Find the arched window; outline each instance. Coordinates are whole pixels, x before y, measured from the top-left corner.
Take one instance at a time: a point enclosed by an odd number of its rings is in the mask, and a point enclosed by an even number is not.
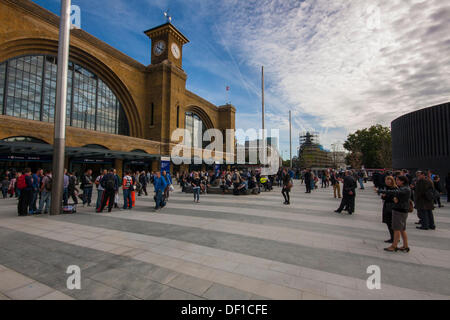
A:
[[[85,148],[94,149],[105,150],[109,150],[108,148],[101,145],[95,144],[88,144],[90,145],[86,145],[81,148]]]
[[[0,64],[0,113],[4,115],[46,122],[54,122],[56,97],[57,58],[52,56],[37,55],[35,56],[25,56],[14,58]],[[127,118],[119,101],[107,84],[96,75],[76,63],[70,62],[68,73],[67,111],[67,125],[80,128],[115,134],[129,135],[129,127]]]
[[[207,129],[200,117],[196,114],[192,112],[187,112],[185,115],[185,129],[190,130],[192,145],[194,148],[201,147],[205,148],[209,143],[204,143],[203,141],[203,137],[204,133]]]
[[[33,137],[12,137],[1,140],[4,142],[14,142],[29,143],[44,144],[48,144],[44,141]]]

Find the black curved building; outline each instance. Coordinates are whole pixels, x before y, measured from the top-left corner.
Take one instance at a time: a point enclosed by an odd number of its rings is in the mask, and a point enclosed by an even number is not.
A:
[[[407,114],[397,119],[392,122],[393,167],[396,169],[409,169],[413,171],[420,169],[428,169],[433,170],[441,176],[441,180],[445,180],[446,175],[450,172],[450,102]]]

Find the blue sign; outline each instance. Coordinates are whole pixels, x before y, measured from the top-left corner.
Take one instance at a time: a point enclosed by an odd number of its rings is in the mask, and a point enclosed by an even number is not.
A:
[[[170,173],[171,163],[170,158],[162,158],[161,161],[161,174],[164,170],[165,171]]]

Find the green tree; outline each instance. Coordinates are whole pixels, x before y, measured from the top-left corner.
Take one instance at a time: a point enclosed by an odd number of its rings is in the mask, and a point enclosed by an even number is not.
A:
[[[349,135],[346,142],[344,144],[344,148],[350,152],[347,158],[348,164],[355,168],[359,168],[363,165],[367,168],[390,168],[392,165],[392,146],[391,133],[390,129],[381,125],[376,125],[369,128],[359,130],[354,133]]]

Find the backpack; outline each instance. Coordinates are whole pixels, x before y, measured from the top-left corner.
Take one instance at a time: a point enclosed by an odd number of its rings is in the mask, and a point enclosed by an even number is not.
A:
[[[105,189],[111,191],[109,190],[114,190],[115,188],[115,180],[114,176],[110,177],[106,182]]]
[[[19,190],[23,190],[23,189],[27,188],[27,186],[26,182],[25,175],[21,175],[18,179],[17,183],[17,187]]]
[[[45,183],[44,187],[46,191],[51,191],[52,189],[52,179],[51,177],[47,177],[47,179]]]
[[[123,178],[127,181],[126,182],[124,185],[125,188],[130,188],[132,184],[132,178],[131,178],[128,176],[127,176]]]

